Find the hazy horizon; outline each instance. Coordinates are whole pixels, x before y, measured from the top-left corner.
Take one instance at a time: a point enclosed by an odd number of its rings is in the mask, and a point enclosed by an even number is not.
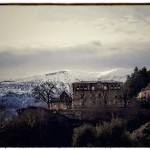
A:
[[[38,5],[34,6],[0,5],[0,16],[1,20],[0,31],[0,80],[11,79],[30,76],[37,74],[42,74],[65,70],[75,70],[91,72],[102,72],[120,68],[132,69],[136,66],[140,68],[145,66],[150,69],[149,61],[150,55],[150,33],[149,35],[150,27],[150,12],[149,5],[120,5],[122,6],[116,5],[111,6],[99,5],[94,6],[92,5],[75,6],[55,5],[45,5],[47,6]]]

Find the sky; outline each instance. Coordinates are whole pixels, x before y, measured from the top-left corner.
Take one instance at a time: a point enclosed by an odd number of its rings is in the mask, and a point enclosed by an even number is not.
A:
[[[30,5],[26,6],[22,5],[0,5],[0,20],[1,18],[0,27],[0,80],[8,79],[12,79],[20,77],[31,76],[37,74],[43,74],[63,70],[68,70],[94,72],[106,71],[118,68],[133,68],[136,66],[141,67],[145,66],[150,70],[150,6],[146,5],[89,5],[34,5],[36,6]]]

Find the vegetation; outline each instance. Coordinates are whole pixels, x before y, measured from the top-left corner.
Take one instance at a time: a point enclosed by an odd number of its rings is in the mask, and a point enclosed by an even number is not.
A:
[[[18,116],[14,118],[11,122],[4,127],[0,129],[0,147],[72,147],[70,146],[79,147],[123,147],[136,146],[140,147],[140,146],[144,147],[148,146],[149,134],[150,128],[150,123],[147,124],[141,127],[140,126],[150,121],[149,119],[149,115],[144,113],[140,116],[139,114],[130,120],[126,121],[118,119],[112,119],[111,122],[107,122],[100,120],[94,121],[90,121],[80,120],[68,118],[60,114],[58,114],[51,110],[43,108],[33,107],[29,107],[22,109],[18,110]],[[138,139],[141,143],[137,145]]]
[[[19,115],[11,121],[8,125],[1,129],[0,130],[0,147],[70,147],[71,145],[72,134],[73,126],[74,126],[79,123],[78,122],[77,120],[70,119],[64,116],[56,114],[53,111],[42,108],[33,107],[29,107],[29,108],[19,110]]]
[[[125,122],[122,121],[118,119],[114,120],[114,119],[110,122],[104,122],[101,124],[95,126],[89,125],[83,125],[75,129],[74,128],[73,141],[73,146],[86,147],[88,146],[93,147],[116,147],[131,146],[130,134],[126,131],[125,126]]]
[[[150,70],[147,70],[146,67],[140,68],[142,69],[138,69],[138,67],[135,67],[134,72],[130,75],[127,76],[127,79],[124,85],[124,95],[125,99],[135,97],[133,96],[137,96],[137,95],[141,90],[141,89],[146,87],[150,81]]]
[[[89,146],[93,146],[95,142],[96,138],[96,128],[93,126],[89,124],[85,124],[79,127],[74,129],[73,138],[73,146],[85,147]]]
[[[112,119],[111,122],[103,122],[103,124],[101,124],[97,126],[96,125],[97,133],[97,141],[96,146],[105,147],[126,147],[131,146],[131,141],[129,135],[130,135],[128,131],[126,129],[126,122],[122,120],[116,119]]]
[[[47,104],[49,108],[49,104],[50,104],[52,99],[54,96],[54,94],[58,92],[58,89],[54,83],[50,82],[46,82],[42,83],[42,84],[35,87],[32,91],[33,96],[38,100],[41,100],[47,103]]]
[[[141,108],[148,109],[150,109],[150,98],[146,99],[148,100],[142,100],[140,103]]]
[[[101,124],[94,126],[89,124],[85,124],[79,127],[74,129],[73,138],[73,146],[76,147],[89,147],[87,146],[94,147],[138,147],[149,147],[150,145],[149,140],[150,142],[150,122],[147,123],[143,125],[131,133],[127,131],[126,124],[126,122],[122,120],[116,119],[115,121],[114,119],[110,122],[104,122]]]
[[[132,141],[133,139],[134,146],[139,147],[150,147],[150,122],[147,123],[143,125],[138,129],[134,131],[131,135]]]
[[[118,109],[114,108],[97,109],[90,111],[82,111],[82,115],[86,118],[93,120],[88,122],[89,121],[73,119],[66,117],[51,110],[43,108],[31,107],[21,109],[17,111],[18,115],[11,122],[6,125],[0,124],[0,147],[72,147],[70,146],[77,147],[149,147],[150,135],[150,115],[149,111],[150,105],[150,100],[146,100],[141,102],[141,106],[133,109],[123,108]],[[124,86],[124,98],[127,99],[134,97],[141,89],[146,87],[150,81],[150,72],[145,67],[140,70],[136,67],[131,75],[128,75],[127,80]],[[60,93],[60,89],[57,88],[54,83],[50,82],[45,82],[35,87],[32,92],[33,95],[36,99],[44,101],[49,105],[54,97],[55,93]],[[81,99],[83,99],[84,104],[84,93],[81,93]],[[126,118],[127,120],[116,119],[117,117]],[[2,122],[3,115],[0,119]]]

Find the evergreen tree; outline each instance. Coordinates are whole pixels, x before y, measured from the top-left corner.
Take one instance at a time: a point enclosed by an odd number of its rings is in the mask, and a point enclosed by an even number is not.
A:
[[[125,100],[127,98],[131,98],[135,96],[137,96],[137,95],[141,90],[142,89],[146,87],[150,81],[150,71],[148,71],[146,67],[144,67],[140,69],[137,68],[139,67],[135,67],[134,70],[134,72],[130,75],[127,76],[127,79],[124,85],[124,96]]]

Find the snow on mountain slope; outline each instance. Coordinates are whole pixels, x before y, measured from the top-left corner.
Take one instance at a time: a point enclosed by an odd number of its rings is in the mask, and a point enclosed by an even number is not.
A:
[[[103,72],[93,72],[75,71],[61,71],[47,74],[43,75],[39,75],[26,78],[22,78],[12,81],[6,81],[0,82],[0,96],[4,95],[8,92],[13,92],[19,94],[27,93],[31,93],[31,91],[33,88],[35,86],[45,81],[53,81],[54,83],[59,85],[61,83],[67,84],[71,84],[74,82],[80,81],[85,80],[83,81],[104,80],[113,80],[120,81],[124,82],[126,80],[126,76],[132,72],[132,69],[128,69],[118,68],[120,69],[115,69]]]
[[[113,80],[118,81],[125,82],[126,80],[127,75],[129,75],[134,71],[131,69],[126,69],[121,68],[117,69],[113,69],[115,70],[107,74],[103,75],[98,79],[101,80]]]

